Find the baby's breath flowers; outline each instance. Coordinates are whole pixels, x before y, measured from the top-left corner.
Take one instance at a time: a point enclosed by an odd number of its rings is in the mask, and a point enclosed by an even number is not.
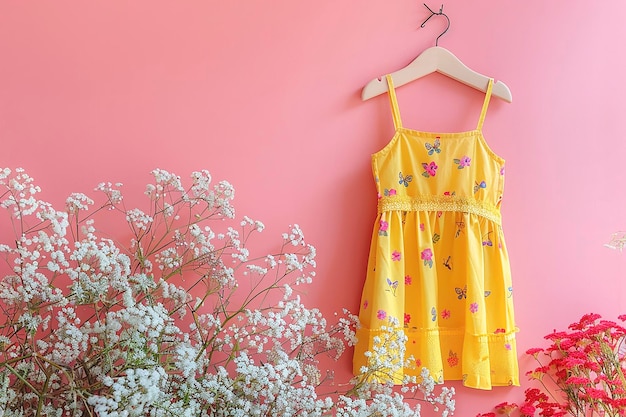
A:
[[[297,287],[313,281],[316,249],[306,242],[299,225],[292,225],[270,254],[254,255],[246,244],[252,236],[265,230],[263,223],[245,216],[237,223],[233,204],[234,188],[224,180],[214,185],[208,171],[193,172],[187,188],[179,176],[161,169],[152,171],[153,181],[145,188],[146,203],[144,208],[126,208],[120,184],[102,182],[94,189],[100,198],[79,193],[70,194],[62,211],[37,197],[41,190],[24,170],[0,169],[0,206],[8,215],[0,220],[2,236],[0,252],[0,416],[101,416],[121,417],[146,416],[420,416],[420,402],[431,405],[445,417],[454,411],[453,390],[442,387],[437,394],[435,384],[425,369],[420,379],[405,379],[401,388],[379,382],[385,374],[396,375],[405,362],[403,333],[391,322],[377,349],[381,352],[394,352],[393,358],[373,352],[369,365],[349,383],[336,383],[332,370],[321,369],[320,354],[338,358],[353,343],[357,318],[346,311],[330,324],[318,309],[305,307]]]

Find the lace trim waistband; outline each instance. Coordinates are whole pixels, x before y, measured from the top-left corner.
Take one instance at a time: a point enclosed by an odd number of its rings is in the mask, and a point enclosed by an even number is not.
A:
[[[467,197],[447,196],[433,196],[411,197],[393,196],[380,198],[378,202],[378,212],[381,213],[388,211],[438,211],[461,212],[479,215],[500,225],[501,223],[501,215],[499,209],[492,204]]]

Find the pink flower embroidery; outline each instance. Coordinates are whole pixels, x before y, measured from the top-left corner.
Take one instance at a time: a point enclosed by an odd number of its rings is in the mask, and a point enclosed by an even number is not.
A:
[[[377,314],[377,318],[380,320],[384,320],[387,316],[387,314],[384,310],[380,309],[382,310],[378,310]]]
[[[451,314],[450,310],[446,309],[443,309],[441,313],[441,317],[444,319],[449,319],[451,315]]]
[[[462,169],[465,167],[469,167],[470,165],[471,160],[468,156],[464,156],[460,159],[453,159],[454,163],[458,165],[457,169]]]
[[[433,254],[431,248],[426,248],[428,249],[424,249],[421,253],[421,258],[424,262],[424,266],[429,266],[431,269],[433,265],[433,259],[432,261]]]
[[[412,283],[412,277],[410,275],[406,275],[404,279],[405,285],[411,285]]]
[[[411,319],[411,318],[410,314],[404,313],[404,324],[409,324],[409,323]]]
[[[422,167],[423,167],[425,171],[421,174],[425,177],[434,177],[438,168],[438,167],[434,161],[433,162],[427,163],[422,163]]]
[[[393,262],[394,261],[400,261],[401,259],[401,253],[396,250],[394,250],[391,256]]]
[[[420,231],[424,231],[425,228],[424,223],[420,223],[419,228],[420,226]]]
[[[479,307],[478,304],[479,303],[473,302],[475,303],[471,303],[469,308],[471,313],[475,313],[477,312]]]
[[[512,347],[510,343],[506,343],[504,346],[507,350],[511,350],[512,348]]]
[[[363,303],[363,309],[367,309],[368,305],[369,305],[368,300],[365,300]]]
[[[384,220],[380,220],[379,231],[379,235],[382,236],[387,236],[387,231],[389,226],[388,222]]]

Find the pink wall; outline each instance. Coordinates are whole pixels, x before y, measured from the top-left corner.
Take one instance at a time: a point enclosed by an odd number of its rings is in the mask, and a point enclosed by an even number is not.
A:
[[[369,79],[400,68],[433,43],[444,22],[433,18],[425,29],[417,29],[427,13],[419,2],[405,0],[231,1],[160,1],[150,0],[91,2],[61,0],[53,2],[4,2],[0,7],[0,166],[23,167],[43,185],[45,198],[59,203],[72,191],[90,191],[99,181],[122,181],[128,191],[142,191],[152,169],[159,167],[187,176],[191,171],[205,168],[236,185],[238,211],[266,222],[269,234],[279,235],[289,223],[298,222],[318,251],[318,281],[310,288],[306,301],[329,314],[344,307],[357,310],[376,202],[369,157],[392,137],[392,125],[386,95],[362,103],[359,91]],[[505,81],[513,92],[513,104],[493,100],[485,124],[485,135],[492,148],[507,160],[507,180],[503,209],[504,225],[514,276],[520,352],[541,343],[543,334],[564,326],[590,310],[611,318],[626,311],[626,282],[623,269],[625,256],[602,247],[613,231],[626,227],[624,106],[620,102],[626,94],[625,3],[615,0],[596,6],[583,2],[529,0],[521,2],[447,0],[444,7],[453,22],[450,31],[439,41],[471,67]],[[437,74],[398,89],[405,125],[425,130],[458,130],[474,128],[480,109],[482,94]],[[498,388],[491,392],[478,392],[458,387],[456,416],[474,415],[503,400],[521,399],[523,389]],[[529,368],[529,360],[521,354],[522,373]],[[347,374],[350,356],[337,369]]]

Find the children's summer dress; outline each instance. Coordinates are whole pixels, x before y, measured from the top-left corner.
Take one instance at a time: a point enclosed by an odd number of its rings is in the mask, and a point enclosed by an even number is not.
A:
[[[366,279],[363,288],[359,316],[361,326],[358,330],[353,364],[355,375],[375,359],[397,360],[397,350],[380,348],[385,337],[383,326],[401,328],[406,338],[406,356],[414,359],[411,366],[403,366],[401,374],[387,375],[387,380],[398,384],[405,375],[419,376],[422,368],[427,368],[436,381],[461,380],[466,387],[490,389],[494,386],[519,385],[510,265],[502,230],[500,209],[504,182],[504,161],[489,148],[482,134],[483,123],[491,95],[494,80],[490,80],[476,130],[456,133],[432,133],[403,128],[392,79],[387,76],[395,133],[390,142],[380,151],[372,155],[372,167],[378,194],[378,211],[372,236]],[[379,357],[366,356],[366,350]]]

